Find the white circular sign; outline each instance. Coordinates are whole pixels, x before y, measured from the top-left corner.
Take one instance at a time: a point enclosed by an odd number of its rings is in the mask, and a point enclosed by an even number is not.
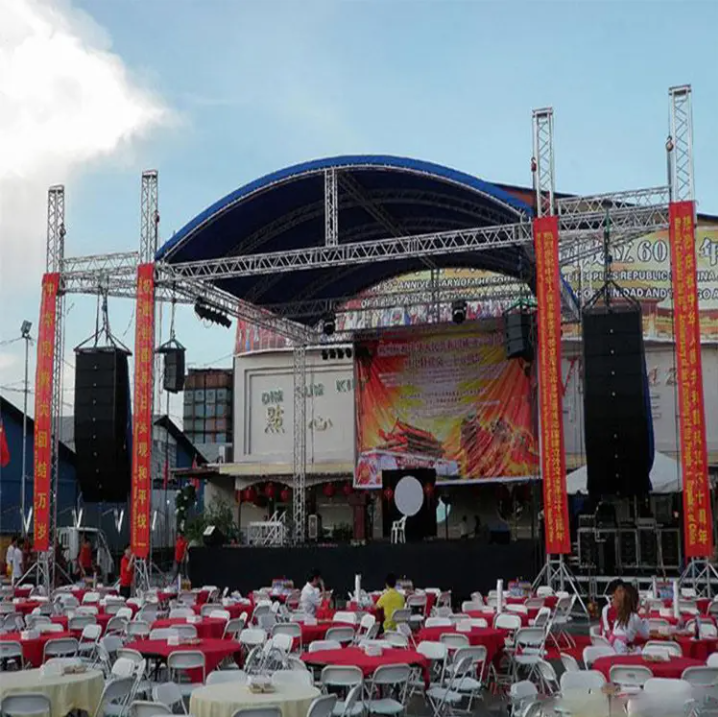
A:
[[[394,494],[396,505],[399,512],[408,517],[414,516],[421,510],[424,500],[424,494],[422,485],[414,476],[405,476],[397,483]]]

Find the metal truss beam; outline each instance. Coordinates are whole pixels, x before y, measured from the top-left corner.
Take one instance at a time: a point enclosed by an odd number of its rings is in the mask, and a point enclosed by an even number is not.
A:
[[[306,409],[306,345],[298,344],[294,346],[293,357],[294,397],[293,436],[293,504],[294,540],[295,544],[301,544],[305,542],[306,528],[306,481],[307,455],[306,434],[307,430]]]
[[[139,258],[141,263],[150,263],[154,261],[158,246],[159,217],[158,204],[158,173],[155,169],[142,172],[141,193],[141,224]]]
[[[339,205],[337,175],[337,171],[334,167],[324,171],[324,203],[325,225],[325,246],[336,246],[338,242],[339,227],[338,223],[339,219],[338,215]]]
[[[669,143],[673,147],[668,152],[669,180],[673,201],[694,201],[693,135],[692,102],[692,91],[690,85],[674,87],[669,88],[670,108],[670,134]]]
[[[536,199],[537,213],[539,217],[554,214],[555,183],[554,166],[553,131],[553,108],[541,108],[533,111],[533,155],[532,162],[533,182]]]

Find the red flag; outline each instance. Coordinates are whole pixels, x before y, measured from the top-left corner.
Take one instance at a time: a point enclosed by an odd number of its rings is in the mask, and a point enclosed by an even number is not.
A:
[[[198,477],[193,477],[190,481],[196,492],[198,492],[200,487],[200,481]],[[197,456],[195,455],[193,459],[192,468],[193,470],[198,468]]]
[[[0,467],[5,467],[9,464],[10,460],[10,453],[2,421],[0,421]]]
[[[166,458],[164,466],[164,468],[163,489],[167,490],[169,479],[169,463],[167,458]]]

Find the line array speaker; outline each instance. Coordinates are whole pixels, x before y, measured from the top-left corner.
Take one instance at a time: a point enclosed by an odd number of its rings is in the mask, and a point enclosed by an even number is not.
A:
[[[130,492],[131,476],[131,427],[130,394],[127,352],[114,347],[81,349],[76,352],[75,392],[75,430],[76,472],[84,500],[88,502],[124,502]]]
[[[583,311],[584,380],[584,422],[588,478],[588,493],[593,496],[645,496],[650,490],[649,472],[652,462],[652,427],[645,361],[641,313],[639,308],[618,308],[609,310],[602,307]]]
[[[528,361],[533,361],[534,349],[533,342],[535,322],[535,312],[516,311],[504,314],[504,331],[505,347],[507,358],[522,358]]]
[[[164,355],[163,388],[167,391],[173,393],[178,393],[183,390],[185,381],[185,348],[168,348],[161,351]]]

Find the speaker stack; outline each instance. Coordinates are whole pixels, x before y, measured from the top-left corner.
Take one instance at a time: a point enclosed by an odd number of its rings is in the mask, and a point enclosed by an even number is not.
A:
[[[127,352],[115,347],[80,349],[76,351],[74,439],[76,456],[76,474],[85,502],[125,502],[130,491],[131,479],[131,427],[130,394]]]
[[[650,479],[652,432],[641,315],[640,308],[618,308],[596,307],[583,311],[584,378],[585,382],[584,398],[585,436],[588,476],[587,485],[590,496],[643,496],[650,492]]]

